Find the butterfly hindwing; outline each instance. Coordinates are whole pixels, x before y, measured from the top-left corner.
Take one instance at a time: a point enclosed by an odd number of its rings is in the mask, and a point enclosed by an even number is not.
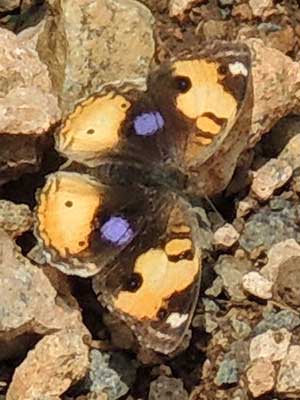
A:
[[[182,199],[171,193],[161,195],[157,193],[152,215],[145,215],[146,224],[143,231],[122,252],[116,259],[107,265],[103,272],[93,277],[93,286],[95,291],[99,296],[99,300],[116,316],[124,321],[133,331],[140,344],[155,351],[167,354],[176,350],[180,344],[188,328],[198,296],[201,269],[199,235],[197,221],[190,206]]]

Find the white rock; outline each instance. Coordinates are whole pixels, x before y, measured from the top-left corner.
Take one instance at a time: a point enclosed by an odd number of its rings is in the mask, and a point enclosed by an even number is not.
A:
[[[300,256],[300,245],[293,239],[289,239],[282,242],[278,243],[271,247],[268,253],[268,262],[260,271],[263,276],[270,281],[274,283],[277,279],[279,269],[280,265],[286,261],[291,257],[296,256]]]
[[[283,393],[285,395],[292,395],[293,398],[299,398],[300,394],[300,346],[295,345],[290,347],[288,352],[283,360],[282,360],[277,379],[276,389],[279,393]]]
[[[271,0],[249,0],[249,4],[252,10],[254,16],[261,17],[262,17],[263,13],[264,13],[268,10],[270,10],[273,6],[273,1]]]
[[[225,225],[218,229],[217,230],[214,234],[214,236],[213,240],[215,245],[224,248],[229,248],[233,246],[238,240],[240,235],[232,225],[228,223],[225,224]]]
[[[243,276],[242,282],[243,288],[249,293],[257,297],[262,299],[267,300],[272,298],[272,290],[273,282],[270,281],[263,276],[258,272],[254,271],[252,271]]]
[[[268,359],[272,362],[282,360],[286,356],[291,339],[291,333],[284,328],[275,331],[270,329],[267,331],[253,338],[250,344],[250,349],[249,353],[251,361],[253,361],[260,358],[264,358]]]
[[[257,171],[254,174],[254,178],[251,187],[252,192],[259,200],[264,201],[271,197],[275,190],[283,186],[291,177],[293,172],[292,168],[286,160],[275,159],[271,159]]]

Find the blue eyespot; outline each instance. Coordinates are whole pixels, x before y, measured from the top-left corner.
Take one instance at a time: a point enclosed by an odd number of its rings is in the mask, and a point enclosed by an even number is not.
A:
[[[133,231],[130,226],[129,222],[125,218],[118,216],[112,216],[109,220],[104,223],[100,229],[101,235],[103,239],[113,244],[118,246],[122,246],[128,244],[132,240],[134,235]]]
[[[143,113],[137,116],[134,120],[134,125],[135,133],[140,136],[150,136],[154,134],[164,126],[164,121],[162,115],[158,112],[150,112],[148,113]]]

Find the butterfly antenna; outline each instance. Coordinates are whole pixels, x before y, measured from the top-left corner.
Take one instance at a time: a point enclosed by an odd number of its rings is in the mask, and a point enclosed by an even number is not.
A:
[[[205,199],[209,205],[219,218],[221,223],[223,224],[227,223],[226,222],[221,214],[217,209],[212,200],[210,199],[206,196],[205,195]]]

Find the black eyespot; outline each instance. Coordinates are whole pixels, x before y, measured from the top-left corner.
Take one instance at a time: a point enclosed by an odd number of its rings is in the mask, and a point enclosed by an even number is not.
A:
[[[94,134],[95,132],[95,130],[91,128],[92,129],[89,129],[85,132],[90,135],[90,134]]]
[[[174,78],[175,84],[175,88],[181,93],[186,93],[191,87],[192,86],[191,81],[188,77],[181,76],[177,76]]]
[[[65,206],[69,208],[73,206],[73,202],[71,201],[66,201],[65,204]]]
[[[128,279],[126,283],[126,288],[125,288],[127,291],[134,292],[138,290],[141,287],[143,280],[141,275],[137,273],[133,273]]]
[[[157,318],[162,321],[163,320],[164,320],[167,314],[167,313],[166,309],[161,308],[157,313]]]
[[[127,104],[126,103],[122,103],[121,106],[121,108],[125,109],[126,107],[127,109]]]
[[[78,245],[81,247],[85,245],[85,242],[83,241],[79,241]]]
[[[228,71],[228,66],[226,65],[220,65],[218,68],[218,70],[219,74],[224,75],[226,75]]]

